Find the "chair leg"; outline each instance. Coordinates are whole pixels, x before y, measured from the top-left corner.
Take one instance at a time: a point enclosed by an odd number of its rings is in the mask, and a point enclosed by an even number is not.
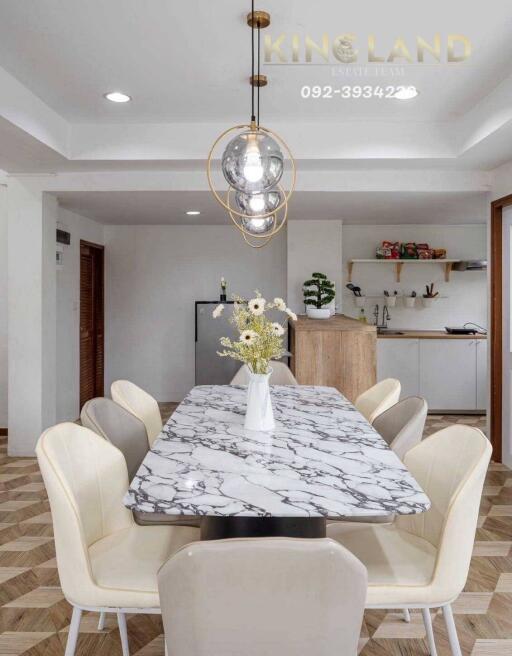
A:
[[[403,618],[405,622],[410,623],[411,619],[410,613],[409,609],[405,608],[404,610],[403,608]]]
[[[100,614],[98,624],[98,630],[102,631],[103,630],[105,626],[106,614],[105,612],[100,612]]]
[[[65,652],[65,656],[74,656],[78,639],[80,623],[82,614],[82,610],[74,606],[73,609],[72,615]]]
[[[429,649],[430,656],[437,656],[437,652],[435,643],[433,630],[432,621],[429,608],[422,608],[422,614],[426,632],[426,636]]]
[[[455,623],[450,603],[446,605],[442,607],[442,609],[447,629],[448,635],[451,651],[453,656],[462,656],[462,654],[458,637]]]
[[[121,641],[122,648],[122,652],[123,656],[129,656],[129,648],[127,627],[126,618],[125,614],[121,612],[117,612],[117,618],[118,622]]]

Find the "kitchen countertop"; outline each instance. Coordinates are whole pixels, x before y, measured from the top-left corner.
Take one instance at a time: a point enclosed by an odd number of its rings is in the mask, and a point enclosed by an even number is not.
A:
[[[289,325],[292,330],[299,331],[331,331],[376,333],[376,328],[374,325],[362,323],[361,321],[344,315],[335,315],[327,319],[311,319],[304,315],[299,315],[296,322],[290,321]]]
[[[480,334],[461,335],[449,334],[443,330],[404,330],[398,329],[396,330],[403,334],[377,334],[377,338],[393,339],[408,338],[431,339],[486,339],[488,335]],[[391,331],[396,329],[390,328]]]

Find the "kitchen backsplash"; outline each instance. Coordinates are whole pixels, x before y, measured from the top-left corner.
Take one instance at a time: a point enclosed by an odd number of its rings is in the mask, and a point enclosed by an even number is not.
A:
[[[444,267],[440,261],[403,265],[400,282],[396,282],[394,264],[367,263],[353,264],[352,283],[360,287],[365,301],[356,301],[354,294],[345,287],[348,281],[348,261],[352,259],[374,259],[376,249],[385,239],[394,242],[410,242],[434,244],[445,249],[447,258],[460,259],[486,258],[487,248],[486,225],[443,226],[403,225],[388,226],[347,225],[343,227],[343,279],[342,312],[348,316],[359,317],[361,308],[356,305],[364,304],[364,309],[368,322],[374,322],[373,310],[378,303],[382,315],[382,306],[385,301],[384,289],[392,296],[398,292],[394,307],[389,307],[390,320],[388,324],[391,328],[426,329],[437,329],[449,325],[461,325],[466,322],[473,321],[483,326],[487,326],[487,277],[485,271],[451,272],[450,282],[445,282]],[[434,283],[434,291],[439,293],[429,306],[425,307],[422,297],[426,292],[425,286]],[[405,306],[404,295],[410,295],[414,290],[418,296],[415,305],[412,309]]]

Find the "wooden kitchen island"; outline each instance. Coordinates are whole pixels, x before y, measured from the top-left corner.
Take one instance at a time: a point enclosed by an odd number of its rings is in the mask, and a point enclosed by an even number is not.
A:
[[[292,354],[290,363],[291,369],[300,384],[330,386],[337,388],[342,394],[352,402],[363,392],[376,383],[376,327],[342,315],[335,315],[329,319],[323,320],[310,319],[305,316],[299,316],[297,321],[289,323],[290,350]]]

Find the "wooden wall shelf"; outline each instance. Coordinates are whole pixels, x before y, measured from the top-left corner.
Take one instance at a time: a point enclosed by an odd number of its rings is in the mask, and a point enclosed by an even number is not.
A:
[[[352,282],[352,274],[354,264],[382,264],[387,265],[391,264],[395,266],[396,278],[396,282],[401,282],[401,274],[404,264],[410,264],[414,265],[423,264],[439,264],[444,267],[445,275],[445,281],[449,282],[452,269],[454,263],[461,262],[457,259],[419,260],[421,259],[353,259],[348,262],[348,282]]]

